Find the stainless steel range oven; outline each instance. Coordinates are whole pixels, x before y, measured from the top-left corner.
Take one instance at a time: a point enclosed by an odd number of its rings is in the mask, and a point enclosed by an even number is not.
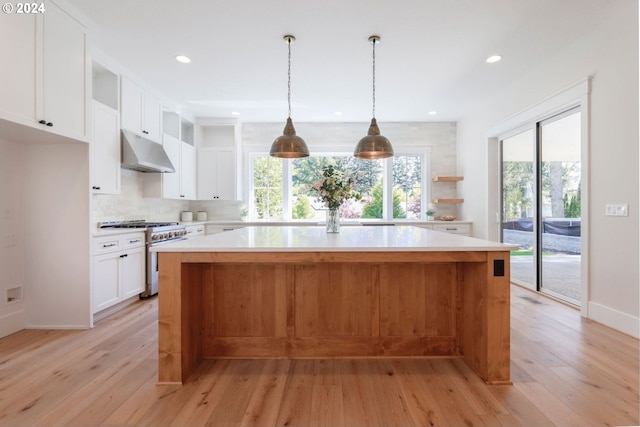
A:
[[[159,271],[158,254],[149,250],[152,247],[166,244],[181,240],[186,240],[187,231],[185,226],[176,223],[171,225],[165,225],[149,227],[146,231],[147,257],[146,268],[146,283],[145,292],[139,295],[142,298],[150,297],[158,293]]]
[[[146,253],[146,272],[145,291],[140,294],[140,298],[145,298],[150,297],[158,293],[158,274],[159,270],[157,253],[149,251],[151,247],[186,239],[186,227],[176,222],[147,222],[143,220],[133,220],[129,221],[111,221],[98,223],[98,227],[102,229],[107,228],[114,228],[145,229]]]

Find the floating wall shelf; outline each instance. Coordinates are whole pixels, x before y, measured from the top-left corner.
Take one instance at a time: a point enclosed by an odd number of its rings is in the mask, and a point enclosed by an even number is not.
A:
[[[433,182],[453,182],[465,180],[463,176],[437,176],[433,178],[432,179]]]
[[[443,204],[447,203],[454,204],[463,203],[465,199],[459,198],[436,198],[431,201],[434,203],[439,204]]]

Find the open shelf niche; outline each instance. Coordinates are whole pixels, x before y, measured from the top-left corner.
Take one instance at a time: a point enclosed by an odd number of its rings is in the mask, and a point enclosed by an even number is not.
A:
[[[437,176],[432,178],[432,182],[437,183],[447,183],[456,182],[464,180],[464,176]],[[437,197],[432,199],[432,203],[439,204],[459,204],[464,202],[464,198],[447,198]]]

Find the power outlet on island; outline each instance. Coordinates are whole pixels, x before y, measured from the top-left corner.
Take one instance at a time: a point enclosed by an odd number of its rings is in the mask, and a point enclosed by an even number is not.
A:
[[[606,204],[605,215],[608,216],[628,216],[628,204]]]

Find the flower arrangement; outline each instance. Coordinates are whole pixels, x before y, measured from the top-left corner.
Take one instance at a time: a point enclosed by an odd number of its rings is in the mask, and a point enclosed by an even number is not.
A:
[[[435,214],[435,206],[433,203],[429,203],[428,206],[428,208],[426,212],[426,216],[429,217],[433,217]]]
[[[338,171],[333,165],[323,166],[321,178],[311,184],[310,189],[315,196],[317,201],[321,201],[330,209],[337,209],[346,201],[350,199],[360,200],[361,196],[353,188],[355,182],[353,178],[346,175]]]

